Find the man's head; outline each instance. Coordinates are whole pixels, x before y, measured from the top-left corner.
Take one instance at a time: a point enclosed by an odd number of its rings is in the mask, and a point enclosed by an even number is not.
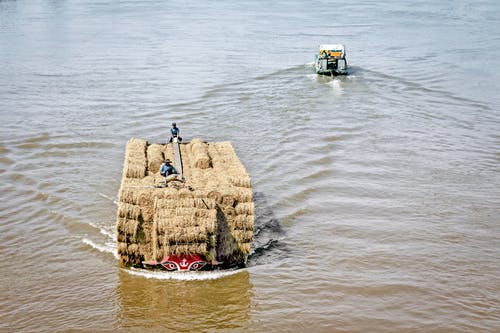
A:
[[[174,122],[173,121],[172,125],[175,129],[176,126],[176,123]]]
[[[167,159],[163,162],[168,165],[169,164],[171,164],[171,161],[168,159]]]

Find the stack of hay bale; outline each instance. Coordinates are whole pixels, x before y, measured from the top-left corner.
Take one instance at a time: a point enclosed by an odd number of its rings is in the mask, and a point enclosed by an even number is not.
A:
[[[159,175],[159,168],[163,160],[167,158],[174,160],[172,145],[149,144],[145,140],[131,139],[127,144],[123,176],[119,196],[119,205],[117,217],[117,230],[118,252],[121,264],[125,265],[140,266],[142,261],[158,261],[169,255],[182,255],[197,254],[202,256],[208,261],[223,262],[226,267],[244,264],[250,251],[253,239],[254,215],[254,208],[250,177],[236,155],[230,142],[208,143],[196,139],[188,143],[180,144],[185,182],[166,188],[158,188],[164,178]]]

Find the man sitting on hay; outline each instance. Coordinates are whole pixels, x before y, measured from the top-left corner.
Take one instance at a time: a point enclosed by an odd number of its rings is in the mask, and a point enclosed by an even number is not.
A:
[[[162,165],[161,166],[160,170],[160,174],[165,177],[165,186],[168,186],[168,182],[172,181],[177,179],[178,172],[175,169],[171,163],[170,159],[166,159]]]

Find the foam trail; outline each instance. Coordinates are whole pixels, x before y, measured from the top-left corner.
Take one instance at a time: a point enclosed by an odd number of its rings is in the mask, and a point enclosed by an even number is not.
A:
[[[107,230],[104,228],[99,226],[92,222],[90,222],[89,225],[96,229],[99,229],[99,232],[103,235],[114,241],[116,241],[116,236],[114,232],[112,231]]]
[[[116,241],[116,234],[113,232],[107,230],[103,228],[100,228],[100,233],[106,236],[111,239],[111,240]]]
[[[92,241],[86,238],[85,238],[81,241],[84,243],[99,251],[103,253],[108,253],[113,254],[116,259],[118,259],[118,255],[116,249],[109,243],[103,246],[95,243]]]
[[[317,74],[307,74],[306,77],[312,81],[315,81],[317,78]]]
[[[119,202],[118,204],[118,201],[102,193],[99,193],[100,196],[106,199],[107,199],[112,202],[116,205],[118,206]]]
[[[341,81],[338,79],[334,78],[327,84],[329,85],[334,89],[337,94],[343,94],[344,90],[342,86],[341,85]]]
[[[149,279],[168,280],[197,281],[202,280],[213,280],[240,273],[241,272],[246,270],[244,269],[221,271],[212,271],[190,272],[171,272],[155,271],[133,268],[128,269],[121,269],[132,275],[141,276]]]

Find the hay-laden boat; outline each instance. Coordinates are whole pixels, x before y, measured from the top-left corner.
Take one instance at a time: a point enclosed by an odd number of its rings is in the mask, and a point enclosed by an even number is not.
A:
[[[127,144],[121,187],[119,191],[119,205],[117,215],[117,245],[120,265],[149,268],[158,268],[174,271],[240,267],[245,265],[253,240],[254,216],[254,206],[250,178],[244,167],[236,155],[230,142],[204,142],[197,138],[188,143],[150,144],[144,139],[130,139]],[[160,175],[159,170],[164,159],[173,159],[175,168],[182,171],[183,182],[173,181],[164,187],[165,178]]]

